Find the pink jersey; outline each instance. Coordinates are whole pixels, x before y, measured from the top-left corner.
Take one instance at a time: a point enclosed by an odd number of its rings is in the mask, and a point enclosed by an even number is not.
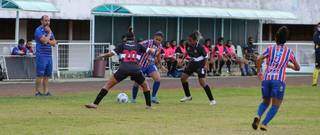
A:
[[[212,56],[213,58],[218,57],[218,59],[221,59],[222,58],[224,54],[226,54],[227,51],[224,45],[220,44],[216,44],[214,48],[212,50]]]
[[[210,46],[203,45],[204,48],[206,53],[209,54],[210,52]]]
[[[284,82],[285,82],[286,78],[286,68],[289,62],[294,63],[296,63],[296,59],[292,50],[286,46],[284,45],[273,45],[275,46],[270,46],[264,51],[262,55],[267,58],[266,63],[267,65],[266,70],[264,76],[264,80],[278,80]]]
[[[164,54],[164,58],[174,58],[175,51],[175,47],[170,47],[168,48],[163,48]]]

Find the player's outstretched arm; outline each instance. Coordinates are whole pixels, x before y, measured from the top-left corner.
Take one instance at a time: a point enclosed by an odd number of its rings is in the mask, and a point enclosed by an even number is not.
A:
[[[98,59],[107,58],[111,57],[115,55],[113,52],[107,52],[109,53],[104,53],[99,55],[97,58]]]

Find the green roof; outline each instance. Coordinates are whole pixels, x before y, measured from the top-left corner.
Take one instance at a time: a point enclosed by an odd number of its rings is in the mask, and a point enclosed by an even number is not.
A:
[[[51,3],[44,0],[2,0],[1,7],[7,9],[23,10],[26,11],[45,12],[59,12],[59,10]]]
[[[289,12],[272,10],[247,9],[227,8],[203,7],[205,6],[167,6],[145,5],[135,5],[121,4],[117,5],[113,4],[105,4],[99,6],[92,9],[92,13],[98,15],[109,15],[120,16],[124,15],[129,16],[141,16],[172,17],[189,17],[212,18],[224,18],[247,19],[257,19],[270,20],[274,19],[279,20],[293,20],[297,18],[293,13]]]

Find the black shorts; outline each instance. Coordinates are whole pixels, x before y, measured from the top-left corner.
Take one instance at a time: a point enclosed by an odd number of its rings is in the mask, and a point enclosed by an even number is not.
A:
[[[129,76],[130,76],[132,81],[134,81],[138,84],[140,85],[143,84],[144,80],[145,82],[145,78],[141,70],[131,71],[125,69],[119,68],[114,74],[115,79],[119,82],[120,82],[125,79]]]
[[[204,65],[202,63],[190,62],[186,67],[183,72],[184,73],[190,76],[195,72],[198,74],[198,78],[205,78],[206,76],[206,72],[204,68]]]
[[[318,49],[316,49],[315,52],[315,66],[316,68],[320,68],[320,48]]]

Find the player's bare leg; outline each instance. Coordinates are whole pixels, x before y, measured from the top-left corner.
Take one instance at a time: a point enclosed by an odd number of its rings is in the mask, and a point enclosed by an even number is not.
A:
[[[265,118],[262,122],[260,126],[260,130],[265,131],[267,131],[267,127],[268,123],[272,120],[277,113],[280,106],[282,102],[282,100],[281,99],[273,98],[272,99],[272,105],[267,114]]]
[[[48,83],[49,79],[48,77],[43,77],[42,86],[43,84],[43,92],[45,96],[51,96],[50,92],[49,94],[48,86],[49,82]]]
[[[101,101],[108,93],[108,91],[118,83],[118,82],[113,75],[105,84],[102,89],[101,89],[94,102],[90,104],[85,105],[86,108],[91,108],[96,109],[98,105]]]
[[[149,74],[149,76],[151,76],[154,82],[153,85],[151,98],[151,102],[157,104],[159,104],[160,103],[157,98],[157,94],[160,86],[160,79],[161,81],[160,73],[157,71],[155,71]]]
[[[150,89],[146,81],[146,79],[140,86],[142,87],[146,103],[146,109],[151,109],[151,100],[150,93]]]
[[[180,98],[180,102],[182,102],[191,101],[192,99],[191,93],[190,93],[188,81],[189,75],[184,73],[183,72],[180,79],[183,87],[183,88],[185,95],[186,96],[181,99]]]
[[[252,127],[254,130],[258,129],[262,115],[264,114],[266,110],[269,106],[271,102],[272,101],[268,98],[264,98],[262,102],[259,106],[259,107],[257,111],[257,115],[258,116],[254,117],[254,119],[252,123]]]
[[[210,102],[210,105],[215,105],[216,103],[216,101],[214,99],[210,88],[206,81],[206,78],[198,78],[199,83],[203,88],[204,89],[207,96]]]
[[[40,87],[42,83],[43,78],[41,77],[37,77],[35,81],[35,96],[40,96],[41,95],[40,88]]]

